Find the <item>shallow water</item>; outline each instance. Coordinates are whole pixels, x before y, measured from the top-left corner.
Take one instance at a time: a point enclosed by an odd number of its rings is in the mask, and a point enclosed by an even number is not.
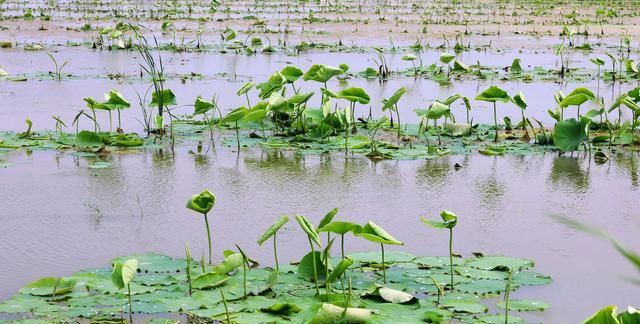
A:
[[[522,157],[450,156],[430,161],[385,161],[374,164],[364,157],[345,157],[341,155],[301,156],[288,152],[253,149],[242,151],[239,156],[222,147],[203,160],[187,153],[188,147],[179,147],[174,157],[166,152],[115,153],[108,157],[115,165],[112,169],[88,170],[87,159],[56,152],[9,152],[7,158],[15,165],[0,171],[0,185],[2,234],[0,240],[0,298],[7,298],[26,283],[43,276],[67,275],[84,268],[108,266],[108,260],[116,256],[154,251],[181,257],[186,240],[196,256],[206,252],[206,238],[202,217],[183,207],[187,197],[207,187],[219,197],[212,218],[214,256],[238,243],[253,257],[266,264],[271,264],[271,248],[256,246],[255,241],[269,224],[280,215],[302,213],[316,222],[331,208],[340,207],[338,218],[361,223],[371,219],[407,244],[396,249],[423,255],[446,255],[447,234],[423,226],[418,216],[436,217],[441,209],[451,209],[461,217],[454,233],[454,251],[468,256],[473,251],[531,258],[536,261],[536,270],[552,276],[556,280],[552,285],[520,289],[513,298],[537,298],[551,302],[552,308],[530,319],[547,323],[576,323],[604,305],[615,304],[621,307],[636,303],[640,289],[624,280],[638,274],[609,244],[559,225],[547,216],[562,214],[602,228],[630,247],[639,246],[637,232],[640,225],[636,208],[640,183],[640,157],[635,153],[614,155],[609,163],[597,165],[586,160],[547,154]],[[282,260],[295,260],[306,252],[304,235],[293,221],[279,237]],[[376,249],[375,245],[349,237],[346,248],[351,251]],[[452,167],[456,162],[463,166],[457,171]]]

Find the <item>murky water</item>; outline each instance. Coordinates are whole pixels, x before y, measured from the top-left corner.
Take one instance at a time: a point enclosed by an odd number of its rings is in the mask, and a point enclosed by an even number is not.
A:
[[[538,271],[551,275],[556,281],[549,286],[522,288],[514,297],[538,298],[552,303],[549,310],[531,319],[547,323],[576,323],[604,305],[615,304],[621,307],[636,303],[640,289],[624,280],[637,275],[636,271],[606,243],[556,224],[548,215],[563,214],[602,228],[630,247],[639,247],[637,202],[640,195],[640,157],[635,153],[615,154],[609,163],[597,165],[586,160],[547,154],[522,157],[450,156],[431,161],[385,161],[374,164],[364,157],[345,157],[341,155],[299,156],[291,152],[247,150],[238,155],[223,148],[204,159],[187,154],[188,147],[179,147],[175,156],[153,152],[111,155],[112,169],[88,170],[86,159],[55,152],[10,152],[8,158],[15,166],[0,170],[0,220],[2,227],[0,244],[0,298],[7,298],[23,285],[42,276],[67,275],[84,268],[107,266],[109,259],[116,256],[153,251],[180,256],[187,241],[196,255],[205,252],[206,238],[202,217],[183,207],[187,197],[207,187],[219,197],[212,216],[213,243],[216,256],[237,242],[252,256],[267,264],[271,262],[271,248],[256,246],[255,241],[272,221],[281,215],[304,214],[316,222],[331,208],[340,207],[338,218],[363,223],[372,219],[407,244],[400,250],[425,255],[446,255],[447,234],[423,226],[418,216],[436,217],[443,208],[454,210],[461,218],[455,232],[454,251],[467,255],[474,251],[533,258]],[[293,221],[280,236],[282,260],[295,260],[305,253],[305,237]],[[346,248],[351,251],[373,249],[375,245],[349,237]],[[463,166],[457,171],[452,167],[456,162]]]

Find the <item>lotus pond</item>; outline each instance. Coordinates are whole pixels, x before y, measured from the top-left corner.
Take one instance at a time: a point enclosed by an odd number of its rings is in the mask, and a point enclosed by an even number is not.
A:
[[[640,323],[637,237],[640,176],[640,60],[638,4],[626,1],[295,1],[0,1],[0,288],[0,322],[31,323],[490,323]]]

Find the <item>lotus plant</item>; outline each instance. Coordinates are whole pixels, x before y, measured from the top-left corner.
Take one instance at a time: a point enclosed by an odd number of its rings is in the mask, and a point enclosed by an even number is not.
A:
[[[190,209],[203,215],[204,216],[207,233],[208,241],[208,263],[211,264],[212,262],[212,245],[210,228],[208,220],[208,214],[211,210],[215,204],[216,198],[212,192],[205,190],[198,194],[193,196],[187,201],[186,208]]]
[[[494,142],[498,142],[498,133],[499,133],[497,121],[497,117],[496,102],[500,102],[507,103],[511,101],[511,97],[507,93],[506,91],[496,86],[491,86],[478,95],[475,99],[481,101],[491,102],[493,105],[493,112],[495,132]]]
[[[277,233],[289,220],[288,216],[284,215],[269,227],[261,237],[257,240],[258,245],[262,245],[265,241],[272,237],[273,237],[273,248],[276,271],[279,271],[279,266],[277,254],[277,241],[276,239]]]
[[[381,248],[381,256],[383,275],[383,282],[387,284],[386,273],[385,259],[384,246],[385,244],[394,245],[404,245],[404,243],[396,239],[387,232],[381,227],[370,220],[365,226],[354,235],[360,236],[370,241],[375,243],[379,243]]]
[[[118,289],[122,289],[127,288],[128,292],[129,314],[129,322],[133,324],[132,315],[132,304],[131,283],[135,276],[138,270],[138,259],[130,259],[122,263],[117,261],[114,265],[111,277],[112,282]]]
[[[313,269],[314,281],[316,292],[319,296],[319,291],[317,263],[316,261],[314,244],[320,248],[322,245],[320,239],[316,230],[312,223],[303,215],[296,215],[296,220],[300,226],[307,235],[311,251],[311,256],[313,264]]]
[[[395,112],[397,117],[397,127],[398,131],[397,135],[399,139],[401,135],[401,129],[400,112],[398,108],[398,103],[400,99],[408,90],[403,86],[394,92],[394,93],[390,98],[382,100],[383,105],[382,110],[383,112],[387,110],[391,112]],[[391,125],[393,128],[393,115],[390,119],[391,121]]]
[[[454,281],[453,258],[453,252],[452,248],[453,236],[453,228],[456,226],[458,217],[452,212],[447,210],[443,210],[440,215],[442,222],[438,221],[429,220],[423,217],[421,217],[422,222],[434,228],[439,229],[443,229],[445,228],[449,230],[449,250],[450,272],[450,290],[453,291],[454,287]]]

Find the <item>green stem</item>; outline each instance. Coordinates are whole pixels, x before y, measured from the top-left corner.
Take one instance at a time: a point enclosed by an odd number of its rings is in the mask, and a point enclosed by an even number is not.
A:
[[[273,236],[273,243],[274,255],[276,270],[277,271],[279,272],[279,266],[277,254],[277,247],[276,238],[277,232],[275,232]]]
[[[310,237],[308,235],[308,238],[311,249],[312,255],[311,253],[313,265],[314,282],[316,290],[316,294],[319,295],[319,289],[317,272],[317,268],[315,254],[315,250],[312,242]]]
[[[131,289],[130,284],[127,285],[128,291],[129,309],[129,317],[130,323],[133,323],[132,316],[132,304],[131,293]]]
[[[208,251],[209,259],[208,263],[211,264],[212,264],[212,247],[210,229],[206,212],[204,215],[207,232],[208,242]]]
[[[494,117],[495,135],[494,142],[498,142],[498,128],[497,119],[496,104],[497,103],[493,102],[493,113]]]
[[[118,128],[121,129],[122,129],[121,122],[121,113],[120,109],[117,110],[118,118]]]
[[[344,234],[345,233],[341,234],[341,256],[343,260],[345,258],[344,247]]]
[[[454,288],[454,284],[453,261],[452,245],[453,237],[453,229],[451,228],[448,230],[450,231],[449,240],[449,246],[450,266],[450,288],[452,292]]]
[[[240,153],[240,145],[239,134],[238,121],[235,121],[236,131],[237,144],[238,154]]]
[[[386,276],[385,258],[384,248],[384,244],[383,243],[379,244],[381,245],[382,265],[383,273],[383,281],[385,285],[387,283]]]
[[[228,308],[227,301],[223,290],[221,289],[220,291],[223,303],[225,310],[226,317],[227,323],[227,324],[231,323],[230,318],[230,314]]]
[[[247,297],[247,261],[243,254],[243,295],[243,299],[246,299]]]
[[[511,288],[512,272],[513,271],[509,270],[507,281],[507,283],[505,293],[505,319],[505,324],[509,323],[508,322],[509,308],[509,296]]]

